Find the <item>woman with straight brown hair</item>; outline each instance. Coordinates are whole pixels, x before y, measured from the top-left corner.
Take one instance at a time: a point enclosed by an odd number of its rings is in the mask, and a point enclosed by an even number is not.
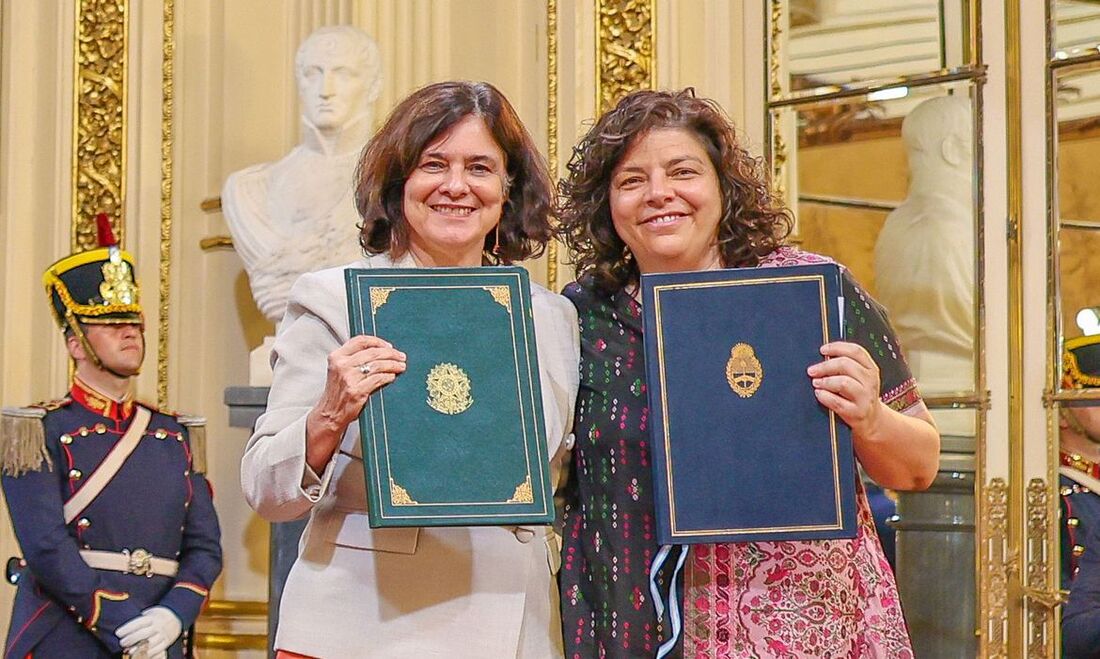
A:
[[[371,395],[403,374],[406,358],[400,347],[375,336],[350,336],[344,278],[346,268],[424,268],[509,263],[540,254],[550,234],[551,186],[546,167],[514,109],[497,89],[487,83],[443,82],[417,90],[399,104],[363,152],[357,172],[356,201],[362,220],[360,241],[367,257],[344,267],[303,275],[295,285],[273,349],[274,377],[267,408],[247,446],[242,464],[242,488],[251,506],[271,522],[310,517],[280,603],[276,648],[282,657],[521,657],[537,659],[561,656],[561,630],[554,571],[558,553],[550,527],[369,528],[357,417]],[[578,347],[575,311],[565,299],[532,283],[532,302],[549,450],[555,469],[564,455],[577,386]]]

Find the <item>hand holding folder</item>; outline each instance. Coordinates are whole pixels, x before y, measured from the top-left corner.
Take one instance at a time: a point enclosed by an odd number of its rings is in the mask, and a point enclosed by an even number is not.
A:
[[[351,333],[371,335],[386,340],[407,355],[406,370],[390,384],[371,395],[359,421],[367,490],[369,523],[373,527],[550,524],[554,511],[528,276],[521,267],[411,269],[348,269],[346,275]]]
[[[807,370],[822,360],[821,347],[842,337],[840,267],[830,264],[771,268],[752,268],[646,275],[642,279],[646,359],[659,542],[663,544],[815,539],[855,537],[855,465],[850,430],[835,413],[818,402]]]

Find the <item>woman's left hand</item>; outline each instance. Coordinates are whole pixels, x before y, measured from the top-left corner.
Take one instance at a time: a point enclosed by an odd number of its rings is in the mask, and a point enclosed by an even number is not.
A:
[[[872,436],[882,416],[882,404],[880,400],[880,373],[877,365],[866,350],[856,343],[838,341],[823,345],[819,351],[828,359],[809,367],[807,371],[812,380],[815,396],[822,405],[838,414],[851,428],[854,434],[864,437]]]

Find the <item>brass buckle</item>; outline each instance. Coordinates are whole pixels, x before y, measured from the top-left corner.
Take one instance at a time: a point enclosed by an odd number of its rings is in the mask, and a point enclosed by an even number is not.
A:
[[[148,551],[142,548],[138,548],[133,550],[123,550],[122,553],[128,557],[128,572],[140,576],[153,577],[151,560],[154,556]]]

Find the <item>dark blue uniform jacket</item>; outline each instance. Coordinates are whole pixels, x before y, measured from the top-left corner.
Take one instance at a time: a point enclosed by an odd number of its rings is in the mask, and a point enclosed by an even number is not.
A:
[[[1063,475],[1060,479],[1063,518],[1062,555],[1063,587],[1070,590],[1069,600],[1064,606],[1062,623],[1063,645],[1063,659],[1100,659],[1100,493],[1091,491]]]
[[[185,631],[192,626],[221,568],[220,532],[206,477],[194,472],[187,428],[173,415],[155,411],[139,443],[110,483],[69,525],[64,522],[63,503],[79,490],[133,421],[135,404],[110,402],[81,387],[78,380],[69,397],[47,405],[42,421],[49,463],[17,476],[4,475],[2,482],[11,518],[27,567],[20,578],[4,657],[22,659],[32,652],[36,657],[113,657],[121,652],[115,629],[150,607],[160,605],[171,609],[181,620]],[[138,575],[90,568],[78,553],[82,549],[114,551],[144,549],[158,557],[178,560],[180,569],[175,577]],[[183,638],[170,651],[169,656],[180,656],[187,650]]]

